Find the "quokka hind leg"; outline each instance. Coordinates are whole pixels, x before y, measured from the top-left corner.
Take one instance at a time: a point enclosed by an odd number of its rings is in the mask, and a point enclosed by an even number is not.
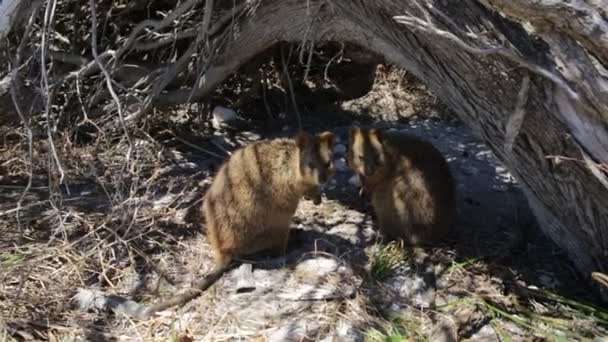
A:
[[[252,238],[248,239],[246,245],[239,248],[239,257],[253,257],[259,255],[281,256],[285,254],[289,233],[287,228],[283,229],[277,229],[260,229]]]
[[[229,252],[224,250],[219,250],[215,249],[213,252],[213,257],[216,267],[216,269],[224,268],[224,267],[228,266],[233,259],[233,255]]]

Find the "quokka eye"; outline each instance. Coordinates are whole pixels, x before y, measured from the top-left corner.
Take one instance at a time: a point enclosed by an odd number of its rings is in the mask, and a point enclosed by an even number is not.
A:
[[[358,158],[361,162],[362,161],[364,160],[364,156],[363,155],[359,155]]]
[[[331,166],[331,161],[329,161],[325,163],[325,168],[330,168]]]

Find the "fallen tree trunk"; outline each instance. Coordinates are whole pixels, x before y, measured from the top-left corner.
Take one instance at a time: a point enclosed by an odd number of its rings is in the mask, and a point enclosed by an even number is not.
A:
[[[427,0],[400,1],[392,0],[367,1],[357,0],[316,1],[290,0],[240,2],[229,17],[218,15],[210,23],[208,15],[200,24],[198,37],[175,63],[151,73],[165,75],[151,83],[155,87],[127,119],[138,120],[152,106],[171,106],[201,99],[242,65],[278,42],[285,41],[312,44],[324,41],[348,42],[367,48],[415,74],[479,136],[507,166],[522,186],[543,231],[568,253],[580,271],[588,278],[593,271],[608,272],[608,70],[608,23],[606,19],[606,1],[557,1],[463,0],[459,1]],[[201,49],[207,59],[194,87],[169,90],[164,87],[185,68],[187,60],[205,38],[212,43]],[[213,9],[213,1],[206,1],[205,10]],[[222,20],[233,20],[231,25],[217,24]],[[112,47],[120,56],[121,46]]]

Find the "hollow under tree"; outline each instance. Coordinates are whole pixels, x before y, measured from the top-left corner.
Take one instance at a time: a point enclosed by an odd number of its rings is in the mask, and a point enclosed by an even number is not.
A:
[[[91,87],[87,108],[122,114],[124,127],[134,124],[153,108],[199,101],[241,66],[279,41],[301,42],[304,50],[318,43],[332,41],[352,43],[373,51],[416,75],[485,142],[518,180],[543,231],[568,253],[582,274],[608,271],[608,5],[605,0],[453,0],[373,1],[351,0],[259,0],[220,2],[189,0],[184,2],[164,1],[163,6],[174,9],[165,16],[125,25],[122,39],[111,41],[90,35],[81,35],[78,42],[58,43],[52,48],[23,44],[9,56],[2,56],[11,73],[0,77],[0,96],[6,97],[10,83],[18,96],[28,91],[23,63],[37,64],[28,55],[45,53],[49,63],[71,65],[64,74],[52,79],[49,89],[72,89],[74,82],[96,76],[97,87]],[[26,29],[31,17],[39,33],[54,27],[48,24],[57,1],[21,1],[2,2],[5,19],[1,34],[12,38],[13,45],[22,38],[41,39]],[[75,21],[81,16],[95,19],[92,32],[101,30],[101,10],[89,7],[94,1],[73,4]],[[157,64],[142,61],[142,54],[163,49],[178,42],[176,57]],[[145,1],[126,2],[111,18],[118,23],[147,5]],[[90,47],[77,51],[61,51],[83,41]],[[99,84],[120,84],[116,91],[110,91]],[[66,4],[59,1],[57,12],[65,11]]]

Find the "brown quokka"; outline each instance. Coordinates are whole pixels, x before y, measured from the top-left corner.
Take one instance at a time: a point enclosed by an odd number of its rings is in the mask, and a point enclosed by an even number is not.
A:
[[[290,222],[301,198],[305,196],[312,198],[317,205],[321,202],[321,193],[320,186],[334,174],[333,151],[335,136],[329,131],[313,136],[301,131],[294,139],[281,138],[253,143],[235,151],[229,159],[221,166],[205,196],[202,207],[203,215],[206,222],[208,239],[211,245],[216,266],[213,271],[194,283],[190,289],[165,301],[138,311],[129,315],[141,319],[150,318],[154,313],[176,305],[182,305],[199,295],[221,277],[231,267],[233,258],[250,256],[262,252],[277,256],[285,254],[289,236],[289,228]]]
[[[335,135],[328,131],[315,136],[302,132],[294,139],[278,139],[255,143],[239,150],[222,166],[207,193],[203,205],[203,211],[207,226],[207,236],[212,247],[216,265],[220,268],[227,266],[234,257],[251,255],[265,250],[272,255],[284,255],[287,246],[290,222],[300,200],[304,196],[312,197],[317,205],[320,201],[320,186],[334,174],[333,151]]]
[[[442,238],[450,229],[456,216],[456,197],[455,184],[446,160],[442,155],[431,143],[401,132],[385,132],[379,129],[353,127],[350,131],[348,158],[348,164],[357,174],[361,181],[363,191],[371,197],[372,206],[377,217],[378,228],[386,240],[401,240],[410,245],[426,245],[431,244]]]

